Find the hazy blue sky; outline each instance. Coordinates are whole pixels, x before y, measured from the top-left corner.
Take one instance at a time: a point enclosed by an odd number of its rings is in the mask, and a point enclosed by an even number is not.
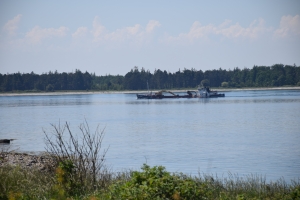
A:
[[[221,68],[225,69],[242,68],[251,68],[255,65],[265,65],[269,66],[278,63],[300,66],[300,0],[288,0],[218,1],[163,1],[159,0],[143,1],[61,1],[1,0],[0,5],[0,73],[12,73],[16,72],[27,73],[32,71],[39,74],[50,71],[71,72],[78,68],[82,71],[94,72],[98,75],[110,74],[115,75],[119,74],[124,75],[135,66],[153,71],[159,69],[175,72],[183,68],[201,70],[216,69]]]

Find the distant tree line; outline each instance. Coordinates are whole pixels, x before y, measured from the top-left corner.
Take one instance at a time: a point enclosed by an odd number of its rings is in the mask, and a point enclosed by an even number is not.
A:
[[[79,70],[76,70],[75,73],[58,73],[57,71],[53,72],[46,73],[39,75],[33,72],[29,73],[24,73],[4,74],[5,75],[0,74],[0,91],[18,91],[31,90],[43,91],[66,90],[84,90],[92,88],[92,76],[87,72],[83,73]]]
[[[159,69],[155,70],[153,74],[147,69],[135,67],[124,76],[120,75],[116,75],[96,76],[95,73],[91,74],[87,72],[83,73],[79,70],[71,73],[65,73],[51,72],[38,75],[33,72],[29,73],[0,74],[0,91],[19,91],[30,90],[45,91],[68,90],[144,90],[148,88],[147,83],[151,89],[171,89],[194,88],[201,83],[213,87],[264,87],[291,86],[300,85],[300,66],[282,65],[284,64],[276,64],[272,66],[255,66],[251,69],[246,68],[242,69],[237,67],[232,70],[227,70],[223,69],[202,71],[203,70],[189,69],[179,70],[174,73],[163,71]]]
[[[190,69],[179,70],[174,73],[167,72],[166,70],[162,71],[159,69],[155,70],[153,74],[148,70],[147,71],[143,68],[135,67],[123,77],[121,76],[111,76],[111,79],[107,76],[103,77],[99,77],[99,79],[103,80],[101,85],[107,86],[108,89],[113,89],[118,86],[123,89],[132,90],[143,90],[147,89],[147,82],[149,85],[150,89],[170,89],[193,88],[197,87],[201,82],[212,87],[273,87],[290,85],[291,86],[300,85],[300,67],[280,64],[277,64],[270,67],[268,66],[255,66],[251,69],[246,68],[240,69],[237,67],[232,70],[219,69],[217,70],[208,70],[204,72],[202,70]]]

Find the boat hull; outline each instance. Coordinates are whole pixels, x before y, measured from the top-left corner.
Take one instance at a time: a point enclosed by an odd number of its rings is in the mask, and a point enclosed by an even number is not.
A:
[[[225,94],[220,94],[216,91],[212,91],[207,87],[203,87],[205,88],[199,88],[198,90],[200,99],[201,98],[214,98],[221,97],[225,97]]]
[[[225,94],[219,94],[218,92],[214,91],[210,91],[209,88],[200,88],[202,89],[198,89],[198,93],[195,91],[187,91],[187,95],[181,95],[175,94],[171,92],[172,96],[170,95],[164,95],[163,96],[162,91],[156,93],[140,94],[136,94],[138,100],[139,99],[167,99],[186,98],[210,98],[225,97]]]
[[[194,98],[197,96],[185,95],[177,95],[173,96],[163,95],[155,95],[141,94],[137,94],[137,99],[170,99],[185,98]]]

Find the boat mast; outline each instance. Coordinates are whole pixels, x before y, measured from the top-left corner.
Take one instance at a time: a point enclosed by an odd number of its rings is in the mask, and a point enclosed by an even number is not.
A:
[[[149,88],[148,79],[147,82],[148,94],[150,94]]]

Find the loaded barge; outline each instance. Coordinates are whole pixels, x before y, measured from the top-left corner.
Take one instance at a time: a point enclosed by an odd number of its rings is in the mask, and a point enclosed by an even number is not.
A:
[[[185,95],[179,95],[174,93],[170,91],[162,90],[158,92],[155,93],[149,92],[146,94],[135,94],[137,95],[137,99],[159,99],[172,98],[170,99],[177,98],[210,98],[221,97],[225,97],[225,94],[220,94],[216,91],[211,91],[208,87],[204,87],[202,88],[198,88],[198,91],[187,91],[187,94]],[[162,93],[167,93],[170,95],[165,95]]]

